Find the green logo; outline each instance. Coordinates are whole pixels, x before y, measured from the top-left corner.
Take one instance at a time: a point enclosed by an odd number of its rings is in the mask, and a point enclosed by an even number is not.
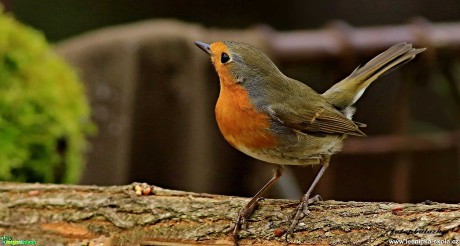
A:
[[[0,245],[35,245],[38,243],[34,240],[13,240],[13,238],[7,235],[2,235],[4,236],[0,236]]]

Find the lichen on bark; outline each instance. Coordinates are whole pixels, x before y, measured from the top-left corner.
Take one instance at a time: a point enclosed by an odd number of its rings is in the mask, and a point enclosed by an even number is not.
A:
[[[103,187],[91,186],[37,184],[0,183],[0,235],[8,235],[17,240],[35,240],[41,245],[58,245],[77,244],[101,241],[108,245],[233,244],[230,231],[232,222],[240,208],[247,202],[247,198],[232,197],[170,190],[155,187],[153,196],[137,196],[132,185]],[[300,222],[289,242],[297,244],[327,244],[332,245],[357,244],[377,245],[388,244],[389,239],[423,239],[430,240],[439,239],[460,240],[460,204],[429,203],[409,204],[357,202],[323,201],[311,206],[309,215]],[[275,237],[274,229],[288,227],[293,209],[297,206],[297,201],[265,199],[261,202],[249,220],[246,228],[240,234],[240,244],[281,245],[285,244],[284,237]]]

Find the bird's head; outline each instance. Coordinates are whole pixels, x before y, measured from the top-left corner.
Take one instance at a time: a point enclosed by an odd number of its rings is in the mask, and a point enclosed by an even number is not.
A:
[[[261,51],[248,44],[234,41],[219,41],[209,44],[197,41],[195,44],[204,51],[209,54],[212,62],[220,78],[222,84],[227,85],[238,83],[243,83],[248,80],[261,78],[268,76],[280,75],[281,73],[273,62]]]

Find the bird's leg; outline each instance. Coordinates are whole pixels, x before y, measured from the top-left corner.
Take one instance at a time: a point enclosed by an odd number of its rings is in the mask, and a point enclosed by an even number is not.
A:
[[[233,237],[236,241],[238,238],[238,234],[240,230],[242,225],[246,223],[246,219],[250,216],[255,208],[260,197],[281,177],[283,169],[283,166],[279,165],[275,165],[274,168],[274,174],[272,178],[266,183],[248,203],[239,211],[238,216],[233,229]]]
[[[295,214],[292,220],[291,226],[289,228],[286,233],[286,239],[294,230],[299,221],[303,218],[303,216],[309,212],[308,209],[308,205],[315,202],[320,200],[320,196],[315,196],[312,198],[310,198],[312,192],[326,170],[329,164],[330,156],[324,156],[321,162],[322,166],[322,167],[319,172],[316,176],[313,182],[306,193],[301,199],[300,204],[296,207],[295,212]]]

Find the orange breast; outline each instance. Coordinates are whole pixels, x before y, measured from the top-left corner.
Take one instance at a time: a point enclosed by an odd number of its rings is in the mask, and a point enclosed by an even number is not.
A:
[[[276,144],[276,139],[269,131],[270,124],[268,116],[258,112],[250,102],[248,93],[240,85],[236,84],[223,83],[221,80],[221,91],[215,109],[218,125],[225,139],[233,146],[238,149],[239,146],[250,148],[263,148],[274,147]]]

